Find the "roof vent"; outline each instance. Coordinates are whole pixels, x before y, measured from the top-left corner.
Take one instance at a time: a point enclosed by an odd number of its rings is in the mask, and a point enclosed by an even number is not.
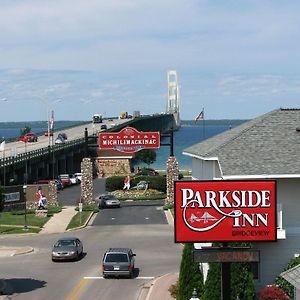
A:
[[[297,132],[300,132],[300,127],[299,125],[296,129]]]

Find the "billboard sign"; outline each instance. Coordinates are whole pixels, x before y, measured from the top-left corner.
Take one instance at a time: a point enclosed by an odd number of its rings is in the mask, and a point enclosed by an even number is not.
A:
[[[276,182],[272,180],[264,181],[175,181],[175,242],[210,242],[217,241],[221,242],[234,241],[275,241],[277,228],[276,223]]]
[[[140,132],[134,128],[130,127],[124,127],[121,131],[116,133],[112,132],[111,133],[103,132],[99,133],[99,149],[111,149],[126,153],[131,153],[136,152],[143,149],[155,149],[160,147],[160,132]]]

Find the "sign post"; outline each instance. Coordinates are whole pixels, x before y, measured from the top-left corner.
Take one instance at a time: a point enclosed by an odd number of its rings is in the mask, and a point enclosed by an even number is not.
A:
[[[83,205],[81,201],[78,205],[79,205],[80,220],[80,226],[82,222],[82,211]]]

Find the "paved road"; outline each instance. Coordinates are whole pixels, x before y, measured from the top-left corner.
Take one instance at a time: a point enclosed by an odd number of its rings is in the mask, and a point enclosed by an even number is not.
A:
[[[120,209],[116,208],[108,208],[101,210],[95,219],[93,223],[94,226],[105,225],[114,225],[118,226],[123,225],[151,224],[168,224],[163,210],[164,201],[158,201],[142,201],[122,202]]]
[[[67,142],[68,141],[76,139],[83,138],[84,136],[84,131],[87,127],[89,134],[90,134],[102,131],[100,128],[102,124],[107,124],[108,128],[112,127],[121,123],[127,122],[129,119],[115,119],[112,121],[104,120],[103,123],[96,124],[90,123],[78,126],[63,130],[62,131],[66,133],[68,138]],[[39,149],[48,146],[51,141],[52,143],[52,137],[50,142],[48,137],[43,136],[38,136],[38,142],[32,142],[26,143],[26,150],[25,147],[25,143],[19,141],[11,142],[7,143],[5,148],[6,152],[6,157],[8,157],[15,154],[19,154]],[[54,132],[54,139],[56,138],[59,132]]]
[[[81,190],[81,189],[80,185],[73,185],[75,186],[71,186],[59,191],[58,196],[58,202],[63,205],[68,206],[72,206],[77,205],[78,201],[80,200]],[[105,178],[95,178],[93,182],[93,198],[94,198],[98,195],[105,193]]]
[[[21,256],[0,258],[1,270],[1,277],[7,278],[9,284],[15,291],[12,296],[13,299],[31,300],[42,299],[94,299],[109,300],[114,299],[131,300],[136,299],[142,285],[157,276],[173,272],[178,272],[181,256],[181,246],[173,243],[173,226],[159,223],[164,220],[164,213],[160,208],[160,203],[149,202],[148,205],[131,206],[129,204],[119,209],[110,209],[101,211],[97,217],[94,225],[78,231],[62,235],[77,235],[83,242],[85,255],[79,262],[67,262],[53,263],[50,258],[50,250],[52,245],[60,235],[56,234],[44,235],[14,236],[0,236],[0,244],[7,246],[31,246],[36,250],[32,253]],[[104,251],[110,247],[131,247],[136,254],[136,279],[103,279],[101,272],[101,261]],[[130,220],[136,220],[136,224],[115,226],[115,221],[106,218],[110,212],[127,214]],[[146,224],[141,224],[136,215],[144,216],[146,211],[151,220]],[[99,225],[105,220],[108,225]],[[161,215],[156,220],[155,216]]]

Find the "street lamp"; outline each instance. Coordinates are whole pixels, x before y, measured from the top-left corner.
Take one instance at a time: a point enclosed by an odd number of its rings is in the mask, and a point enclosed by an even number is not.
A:
[[[28,230],[27,219],[27,199],[26,195],[27,181],[28,174],[27,159],[27,141],[25,138],[25,170],[24,183],[23,188],[25,204],[24,217],[24,230]]]
[[[23,191],[24,195],[25,207],[24,222],[24,230],[28,230],[27,217],[27,198],[26,193],[27,185],[23,185]]]
[[[195,287],[192,294],[192,298],[191,296],[190,300],[200,300],[197,295],[197,292]]]

